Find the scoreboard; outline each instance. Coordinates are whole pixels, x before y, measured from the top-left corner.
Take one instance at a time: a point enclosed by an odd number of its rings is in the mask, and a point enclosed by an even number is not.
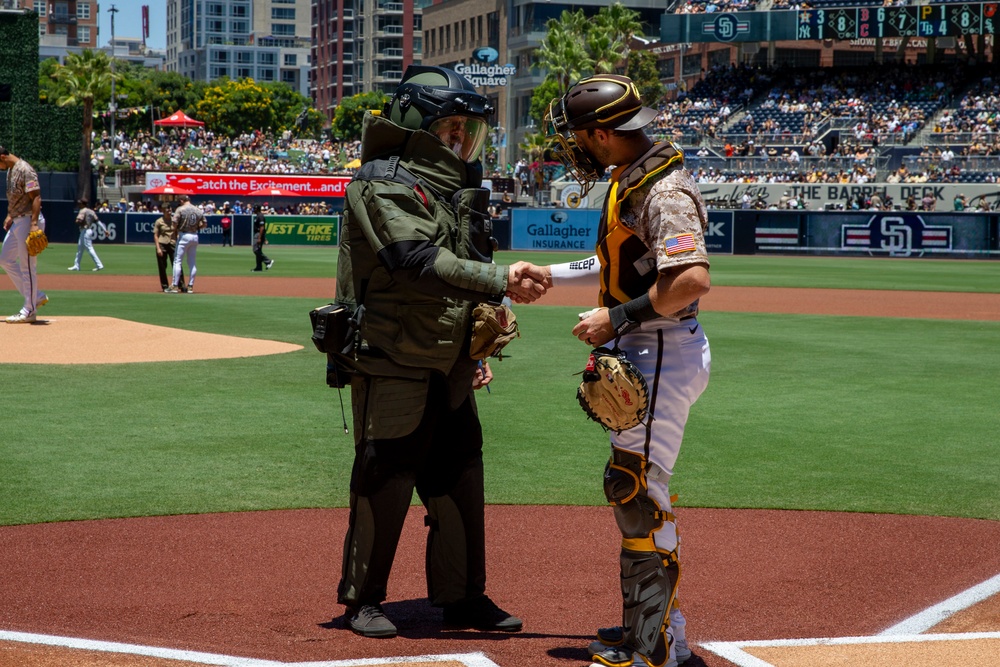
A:
[[[954,37],[968,35],[995,35],[1000,6],[999,2],[956,2],[888,7],[837,7],[796,10],[780,10],[686,14],[665,14],[661,16],[660,40],[666,44],[697,42],[753,42],[797,40],[850,40],[870,38],[915,37]]]
[[[948,3],[932,5],[883,7],[813,9],[798,10],[796,40],[821,40],[826,39],[849,40],[864,38],[895,37],[936,37],[981,34],[995,34],[995,30],[999,5],[995,3]]]

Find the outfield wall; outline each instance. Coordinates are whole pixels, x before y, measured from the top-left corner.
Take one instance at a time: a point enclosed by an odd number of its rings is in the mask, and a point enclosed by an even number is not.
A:
[[[712,208],[740,209],[744,194],[749,194],[751,199],[764,207],[776,205],[786,193],[802,202],[807,209],[820,210],[836,208],[850,210],[859,197],[869,197],[877,191],[882,197],[889,196],[897,207],[903,208],[911,194],[918,204],[926,194],[934,198],[936,211],[953,211],[955,195],[965,194],[969,208],[976,209],[983,200],[992,211],[1000,208],[1000,184],[888,183],[853,184],[763,183],[699,183],[699,188],[707,204]],[[549,195],[551,201],[567,208],[601,208],[609,184],[604,181],[597,184],[583,197],[579,184],[572,182],[558,182],[553,184]]]
[[[317,245],[332,246],[338,243],[339,224],[340,216],[267,215],[267,240],[270,245],[295,245],[300,246]],[[99,218],[105,225],[107,231],[102,231],[96,224],[92,226],[95,233],[94,244],[139,243],[153,244],[153,226],[160,213],[100,213]],[[208,225],[200,234],[200,243],[222,245],[226,232],[222,221],[228,218],[231,244],[238,246],[251,246],[253,241],[253,216],[248,214],[235,215],[206,215]],[[76,243],[79,237],[79,229],[75,223],[75,207],[56,208],[58,214],[48,217],[53,207],[45,204],[47,232],[50,241],[60,243]]]
[[[998,214],[879,211],[844,212],[802,211],[711,210],[705,238],[708,251],[714,254],[800,254],[859,256],[963,258],[1000,258],[998,242]],[[519,208],[510,211],[509,245],[501,247],[517,250],[558,250],[592,253],[596,244],[600,212],[595,209],[569,209]]]

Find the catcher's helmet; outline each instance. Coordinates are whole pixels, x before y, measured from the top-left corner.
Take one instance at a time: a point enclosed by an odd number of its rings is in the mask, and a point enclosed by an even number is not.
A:
[[[565,165],[572,177],[580,183],[585,194],[603,174],[605,167],[578,144],[572,132],[591,129],[622,130],[639,130],[651,122],[656,116],[656,111],[642,105],[637,86],[626,76],[607,74],[587,78],[574,85],[563,97],[552,100],[544,120],[553,155]]]
[[[386,105],[383,113],[394,124],[412,130],[426,130],[436,134],[465,161],[471,161],[477,157],[488,132],[488,120],[495,110],[487,98],[477,93],[471,82],[451,69],[434,66],[409,65],[399,85]],[[463,133],[460,139],[446,138],[450,130]]]
[[[643,106],[637,87],[628,77],[608,74],[594,76],[583,80],[572,87],[561,99],[553,101],[549,111],[558,132],[592,129],[636,130],[646,126],[656,117],[656,110]]]

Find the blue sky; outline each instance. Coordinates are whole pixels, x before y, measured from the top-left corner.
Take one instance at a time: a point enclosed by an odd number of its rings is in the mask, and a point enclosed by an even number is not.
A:
[[[113,6],[118,10],[115,16],[115,37],[142,38],[142,15],[141,8],[144,4],[149,6],[150,20],[150,34],[146,44],[151,48],[165,50],[166,32],[166,0],[101,0],[100,5],[100,15],[99,20],[100,40],[99,47],[107,46],[111,39],[111,14],[108,10]]]

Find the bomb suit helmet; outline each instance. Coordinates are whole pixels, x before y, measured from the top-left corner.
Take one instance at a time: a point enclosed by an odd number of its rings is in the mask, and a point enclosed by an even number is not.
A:
[[[573,133],[593,129],[628,131],[642,129],[656,118],[657,111],[643,105],[638,89],[632,80],[625,76],[610,74],[602,74],[583,79],[569,89],[566,94],[550,103],[544,121],[545,130],[551,138],[552,154],[562,162],[586,193],[603,174],[604,167],[578,145]]]
[[[477,92],[471,82],[453,70],[435,66],[409,65],[399,85],[386,105],[383,113],[394,124],[410,130],[424,130],[436,135],[465,162],[477,161],[489,131],[489,122],[494,110],[488,99]]]

